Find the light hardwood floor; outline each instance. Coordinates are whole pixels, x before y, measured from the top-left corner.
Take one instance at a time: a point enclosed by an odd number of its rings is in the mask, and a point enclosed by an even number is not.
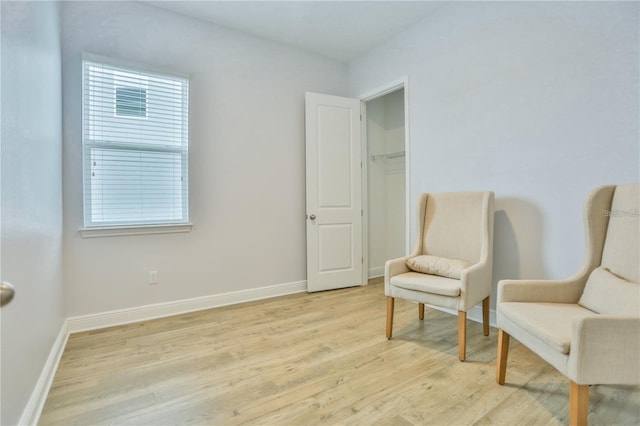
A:
[[[505,386],[498,386],[495,381],[497,334],[493,328],[489,337],[482,336],[482,325],[470,321],[468,327],[467,362],[457,360],[456,317],[426,308],[424,321],[418,321],[417,304],[396,300],[393,340],[385,340],[385,299],[381,283],[361,287],[313,294],[294,295],[71,335],[39,423],[45,425],[147,424],[224,425],[254,424],[273,425],[538,425],[567,424],[568,381],[529,350],[512,339]],[[640,391],[637,387],[593,386],[590,392],[590,425],[640,424]]]

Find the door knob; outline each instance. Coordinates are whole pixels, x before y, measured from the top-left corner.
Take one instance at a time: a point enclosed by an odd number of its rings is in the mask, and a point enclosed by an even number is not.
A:
[[[15,290],[12,284],[5,282],[0,282],[0,307],[5,305],[11,302],[15,294]]]
[[[316,215],[315,214],[311,214],[309,218],[312,220],[315,220],[316,219]]]

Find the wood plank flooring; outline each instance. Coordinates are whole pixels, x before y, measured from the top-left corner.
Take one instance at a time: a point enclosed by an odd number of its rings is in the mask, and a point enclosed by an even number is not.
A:
[[[505,386],[498,386],[495,381],[497,334],[493,328],[489,337],[482,336],[482,325],[468,321],[467,363],[457,360],[456,317],[426,307],[424,321],[419,321],[417,305],[396,299],[393,340],[385,340],[386,303],[381,283],[361,287],[311,294],[299,294],[71,335],[40,419],[41,425],[97,425],[101,424],[166,425],[518,425],[567,424],[569,381],[512,338]],[[636,425],[640,423],[640,391],[638,387],[591,386],[589,424],[593,425]]]

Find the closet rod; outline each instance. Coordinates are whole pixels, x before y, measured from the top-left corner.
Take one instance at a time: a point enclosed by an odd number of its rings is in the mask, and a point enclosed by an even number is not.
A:
[[[405,151],[401,151],[397,152],[384,154],[373,155],[370,157],[372,161],[374,161],[381,158],[387,159],[391,159],[405,156]]]

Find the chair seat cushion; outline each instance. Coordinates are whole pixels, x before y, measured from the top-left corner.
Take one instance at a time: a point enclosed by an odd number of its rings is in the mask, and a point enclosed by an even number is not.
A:
[[[433,275],[416,272],[408,272],[391,277],[390,285],[401,288],[411,290],[453,297],[459,297],[461,290],[461,284],[459,280]]]
[[[568,354],[571,344],[572,324],[574,320],[589,317],[599,315],[577,304],[551,303],[538,303],[504,302],[499,304],[500,314],[506,317],[514,323],[531,334],[546,342],[554,349],[564,354]]]
[[[408,259],[406,262],[407,267],[416,272],[431,274],[454,279],[460,279],[463,270],[470,266],[470,263],[462,260],[453,259],[429,255],[420,255]]]

